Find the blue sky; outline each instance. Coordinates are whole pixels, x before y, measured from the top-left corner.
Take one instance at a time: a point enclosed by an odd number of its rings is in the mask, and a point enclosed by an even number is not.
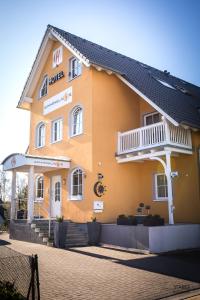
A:
[[[1,91],[0,134],[1,138],[0,153],[0,162],[12,152],[25,152],[28,145],[29,131],[29,113],[15,108],[30,70],[47,25],[51,24],[117,51],[162,70],[167,69],[172,74],[200,86],[200,61],[199,57],[200,49],[200,0],[194,0],[100,0],[89,0],[79,1],[59,0],[55,1],[49,0],[0,0],[0,30],[1,36],[0,59],[0,83]]]

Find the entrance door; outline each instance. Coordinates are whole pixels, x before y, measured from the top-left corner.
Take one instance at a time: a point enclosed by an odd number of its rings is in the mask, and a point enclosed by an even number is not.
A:
[[[56,218],[61,216],[61,176],[54,176],[52,177],[51,186],[51,217]]]

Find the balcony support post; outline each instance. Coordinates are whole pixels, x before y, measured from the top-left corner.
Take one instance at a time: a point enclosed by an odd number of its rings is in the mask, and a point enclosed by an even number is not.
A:
[[[149,158],[152,160],[156,160],[160,162],[163,166],[165,171],[165,173],[167,180],[168,199],[168,213],[169,223],[170,225],[174,224],[174,213],[173,196],[172,184],[171,171],[171,153],[170,151],[166,151],[166,161],[158,157],[153,157]]]

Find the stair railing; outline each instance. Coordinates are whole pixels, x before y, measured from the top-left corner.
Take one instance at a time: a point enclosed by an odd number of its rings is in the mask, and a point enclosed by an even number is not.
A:
[[[39,218],[37,219],[41,220],[42,219],[41,216],[41,212],[42,210],[47,213],[47,217],[49,225],[48,228],[48,236],[50,239],[51,227],[51,218],[50,207],[46,208],[44,205],[43,201],[38,201],[34,203],[37,203],[38,209],[38,216]]]

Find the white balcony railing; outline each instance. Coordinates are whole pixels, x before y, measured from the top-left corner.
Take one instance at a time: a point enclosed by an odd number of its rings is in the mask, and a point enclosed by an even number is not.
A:
[[[190,130],[181,127],[177,127],[164,121],[155,124],[135,129],[121,133],[118,133],[118,148],[117,155],[128,153],[135,151],[139,151],[156,147],[164,145],[175,146],[181,148],[188,149],[192,149],[191,134]]]

